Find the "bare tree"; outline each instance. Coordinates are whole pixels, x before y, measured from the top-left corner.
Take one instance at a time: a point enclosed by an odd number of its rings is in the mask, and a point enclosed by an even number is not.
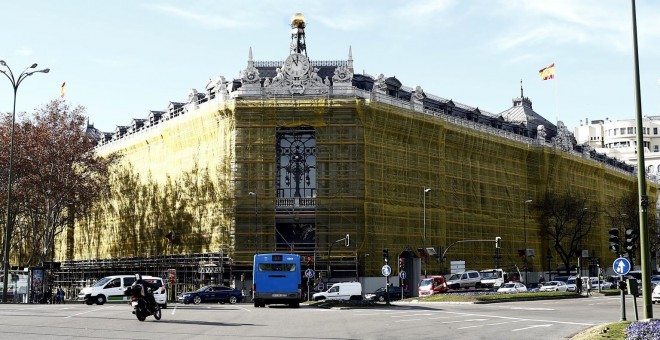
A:
[[[570,263],[572,258],[578,255],[582,243],[590,233],[592,229],[597,216],[597,211],[588,205],[588,199],[586,195],[581,196],[570,191],[563,193],[546,192],[543,201],[535,208],[540,210],[541,235],[548,238],[550,244],[555,250],[559,256],[567,272],[570,268]]]
[[[87,209],[93,200],[107,190],[107,180],[108,168],[118,157],[113,155],[102,158],[96,155],[94,151],[95,142],[86,135],[87,126],[83,107],[70,108],[64,101],[56,100],[36,110],[30,119],[25,119],[15,125],[15,161],[12,171],[16,174],[14,182],[12,207],[15,219],[13,234],[17,236],[12,242],[14,247],[20,244],[21,254],[27,257],[19,259],[22,265],[41,264],[49,260],[53,252],[53,247],[56,236],[62,233],[68,225],[72,225],[75,216]],[[1,158],[0,164],[6,164]]]
[[[640,225],[639,206],[639,200],[637,190],[632,190],[614,200],[608,206],[605,212],[609,220],[611,228],[619,229],[621,244],[625,238],[625,230],[630,229],[639,230]],[[648,218],[650,249],[650,253],[655,253],[658,249],[659,245],[658,234],[658,218],[652,214],[648,214]],[[631,254],[631,261],[633,265],[637,254]],[[621,248],[619,253],[626,253],[625,249]],[[655,206],[654,202],[650,201],[649,206]],[[640,249],[639,244],[636,244],[636,250]]]

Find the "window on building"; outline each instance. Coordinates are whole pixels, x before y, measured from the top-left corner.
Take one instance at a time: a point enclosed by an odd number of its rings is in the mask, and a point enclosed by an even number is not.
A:
[[[654,149],[653,150],[654,152],[658,152],[659,150],[659,146],[658,145],[654,145]]]
[[[615,129],[611,130],[613,131],[613,136],[616,136],[617,134],[617,130]]]
[[[658,134],[658,129],[659,128],[655,127],[653,129],[653,134],[656,135]]]
[[[634,134],[635,132],[634,133],[634,128],[632,127],[628,127],[627,129],[627,133],[630,134]]]
[[[653,171],[653,166],[648,166],[647,173],[652,173]]]

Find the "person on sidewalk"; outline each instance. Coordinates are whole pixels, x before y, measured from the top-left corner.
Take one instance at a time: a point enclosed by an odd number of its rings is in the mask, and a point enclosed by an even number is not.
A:
[[[587,296],[591,296],[592,294],[593,284],[591,279],[587,278]]]
[[[575,280],[576,282],[576,293],[579,295],[583,294],[582,293],[582,280],[580,276],[577,276]]]

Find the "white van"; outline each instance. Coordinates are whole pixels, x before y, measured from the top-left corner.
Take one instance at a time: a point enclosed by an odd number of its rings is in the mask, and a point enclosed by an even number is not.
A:
[[[124,295],[125,289],[133,284],[135,280],[135,275],[117,275],[102,278],[94,284],[81,290],[78,296],[78,300],[82,301],[89,305],[93,304],[102,305],[106,302],[126,302],[131,298]],[[167,291],[162,278],[150,276],[142,276],[143,280],[156,283],[160,287],[153,292],[155,300],[162,308],[167,308]]]
[[[331,286],[327,291],[316,293],[312,296],[315,301],[326,300],[362,300],[362,288],[361,283],[357,282],[343,282],[341,283],[337,283]]]

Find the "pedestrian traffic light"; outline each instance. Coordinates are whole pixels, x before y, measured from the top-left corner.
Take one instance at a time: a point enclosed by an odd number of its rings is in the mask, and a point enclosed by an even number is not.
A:
[[[405,270],[405,265],[406,259],[404,258],[399,258],[399,273],[404,272]]]
[[[383,251],[383,259],[385,263],[388,263],[389,255],[389,250],[388,248],[384,248]]]
[[[312,258],[311,256],[307,256],[307,267],[308,269],[311,268],[313,263],[312,262]]]
[[[615,253],[619,253],[620,241],[619,236],[619,232],[618,228],[611,228],[608,233],[609,233],[609,239],[610,245],[609,249],[613,252]]]

